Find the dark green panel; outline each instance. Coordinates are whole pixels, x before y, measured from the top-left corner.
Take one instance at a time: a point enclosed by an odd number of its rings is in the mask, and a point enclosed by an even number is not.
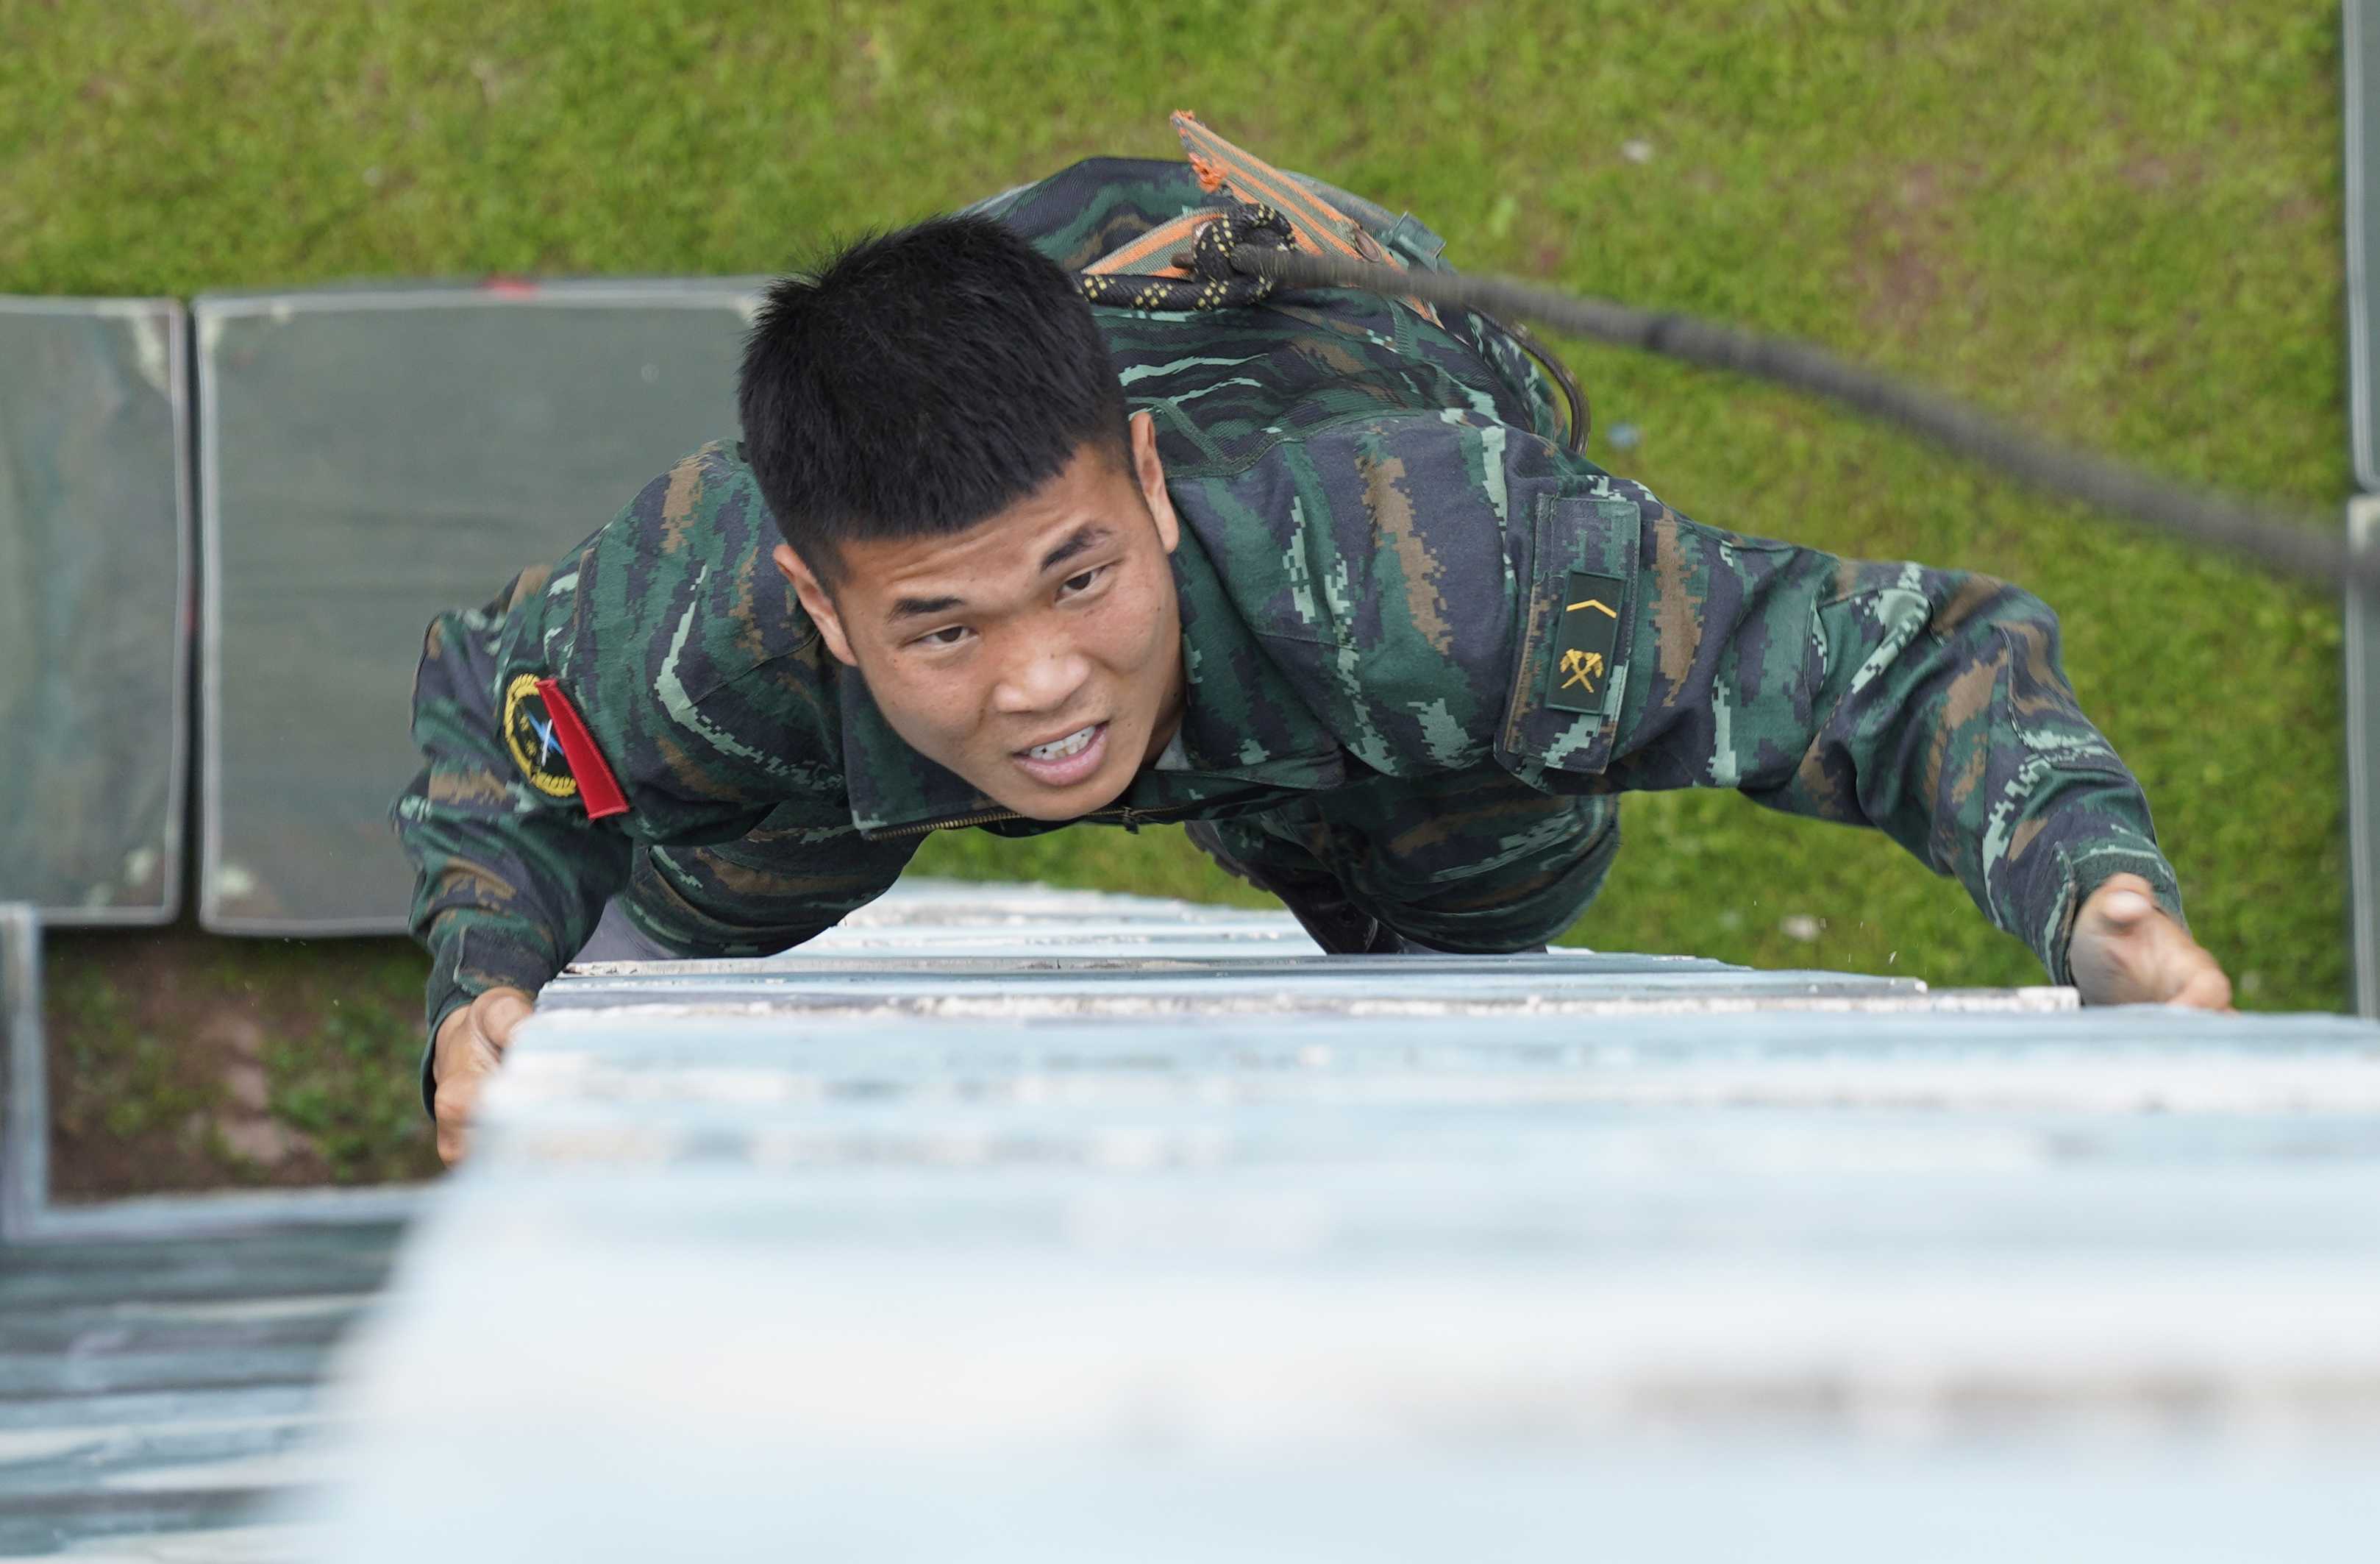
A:
[[[2373,289],[2375,267],[2380,267],[2380,106],[2372,97],[2380,88],[2380,0],[2344,0],[2345,144],[2351,444],[2359,486],[2380,491],[2380,350]],[[2346,666],[2348,759],[2352,890],[2352,964],[2359,1010],[2380,1018],[2380,595],[2350,591],[2347,606]],[[2380,548],[2379,501],[2362,496],[2350,506],[2350,538],[2361,552]]]
[[[392,800],[419,764],[407,734],[410,690],[427,621],[445,607],[486,603],[520,568],[551,560],[607,520],[650,480],[706,440],[735,437],[735,385],[749,281],[722,279],[201,299],[197,304],[201,385],[201,519],[209,576],[200,913],[207,927],[231,933],[378,932],[402,928],[412,878],[386,821]]]
[[[2367,588],[2348,595],[2346,635],[2347,729],[2353,920],[2353,968],[2359,1010],[2380,1020],[2380,592]],[[2380,552],[2380,499],[2361,495],[2350,505],[2350,537],[2357,552],[2368,556]]]
[[[0,899],[35,903],[52,923],[155,923],[171,920],[178,901],[184,732],[185,602],[188,601],[182,454],[182,313],[173,301],[0,299]]]

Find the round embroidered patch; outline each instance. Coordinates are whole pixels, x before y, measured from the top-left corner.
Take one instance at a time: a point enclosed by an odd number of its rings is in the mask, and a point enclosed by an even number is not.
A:
[[[509,751],[531,786],[553,798],[570,798],[577,794],[579,786],[573,773],[539,687],[539,675],[525,673],[515,676],[506,687],[502,727]]]

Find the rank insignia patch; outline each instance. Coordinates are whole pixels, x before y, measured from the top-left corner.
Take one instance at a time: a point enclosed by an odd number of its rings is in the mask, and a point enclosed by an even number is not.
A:
[[[1551,657],[1545,704],[1551,709],[1599,715],[1604,710],[1613,670],[1610,665],[1619,632],[1619,615],[1624,600],[1621,579],[1581,571],[1569,572]]]
[[[525,673],[515,676],[506,686],[503,714],[503,730],[510,753],[532,787],[551,797],[565,799],[577,796],[579,787],[540,687],[540,679],[536,674]]]

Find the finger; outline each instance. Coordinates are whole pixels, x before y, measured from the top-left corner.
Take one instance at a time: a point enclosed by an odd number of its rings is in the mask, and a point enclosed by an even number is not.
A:
[[[2136,925],[2156,910],[2153,889],[2145,879],[2138,875],[2124,874],[2111,876],[2091,897],[2092,910],[2118,928],[2128,928]]]
[[[467,1150],[468,1133],[486,1079],[499,1067],[496,1054],[480,1038],[472,1037],[456,1064],[438,1082],[433,1107],[438,1152],[443,1161],[450,1167],[459,1161]]]
[[[2228,1011],[2232,1009],[2232,991],[2228,979],[2210,959],[2204,959],[2182,985],[2172,1000],[2176,1004],[2212,1010]]]
[[[458,1091],[451,1096],[445,1088],[442,1086],[436,1116],[436,1140],[438,1154],[446,1166],[452,1167],[461,1160],[467,1149],[469,1113],[468,1105]]]
[[[530,1003],[515,993],[494,990],[474,1004],[474,1023],[480,1034],[499,1052],[508,1046],[514,1031],[533,1010]]]
[[[2150,898],[2136,892],[2124,890],[2111,893],[2105,898],[2099,910],[2110,923],[2121,927],[2129,927],[2137,923],[2154,910],[2154,903]]]

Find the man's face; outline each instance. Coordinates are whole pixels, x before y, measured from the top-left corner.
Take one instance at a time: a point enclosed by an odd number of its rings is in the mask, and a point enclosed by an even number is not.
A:
[[[929,539],[847,543],[841,550],[842,574],[831,593],[786,544],[774,555],[836,658],[858,669],[891,726],[911,746],[1020,815],[1038,820],[1069,820],[1111,803],[1171,739],[1180,718],[1184,685],[1178,602],[1168,558],[1179,538],[1148,414],[1133,418],[1129,470],[1103,441],[1089,445],[1043,487],[965,533]]]

